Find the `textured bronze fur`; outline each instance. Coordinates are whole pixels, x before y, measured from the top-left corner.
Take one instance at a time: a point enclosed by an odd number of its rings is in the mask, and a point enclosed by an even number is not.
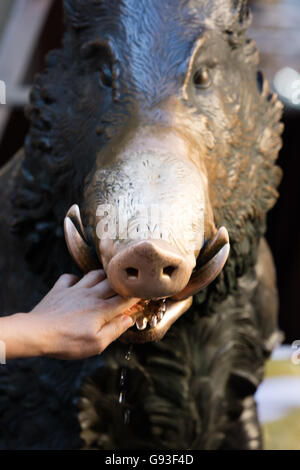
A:
[[[1,184],[0,232],[2,249],[0,261],[1,292],[0,305],[3,314],[29,310],[61,273],[75,269],[67,253],[62,232],[62,221],[69,207],[75,202],[83,204],[83,190],[93,176],[97,155],[135,126],[150,122],[167,122],[201,148],[201,165],[206,169],[209,186],[207,196],[215,223],[227,227],[231,242],[231,254],[223,273],[212,285],[195,297],[193,307],[175,323],[161,342],[135,346],[131,361],[124,360],[126,346],[116,342],[100,357],[70,363],[47,359],[11,361],[0,369],[0,448],[196,449],[254,449],[262,446],[253,395],[263,376],[264,361],[272,349],[278,336],[276,319],[277,301],[272,262],[264,237],[266,213],[275,203],[281,173],[274,163],[281,145],[281,105],[257,69],[258,55],[255,44],[245,36],[250,19],[246,0],[65,0],[66,32],[62,49],[49,54],[46,72],[35,81],[28,113],[32,126],[24,148],[0,174]],[[196,95],[193,86],[193,72],[204,63],[208,66],[214,78],[212,87]],[[120,371],[124,366],[128,366],[125,403],[118,405]],[[129,424],[124,424],[123,415],[127,408],[131,411]],[[103,72],[109,67],[113,76]]]

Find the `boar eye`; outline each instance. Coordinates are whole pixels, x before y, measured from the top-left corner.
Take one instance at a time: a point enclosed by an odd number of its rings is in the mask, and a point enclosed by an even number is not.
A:
[[[194,83],[197,88],[204,88],[202,89],[209,87],[211,84],[211,75],[209,69],[206,67],[200,67],[196,72],[194,75],[193,79]]]
[[[104,64],[100,72],[100,75],[99,79],[101,84],[107,87],[112,87],[113,81],[111,68],[106,64]]]

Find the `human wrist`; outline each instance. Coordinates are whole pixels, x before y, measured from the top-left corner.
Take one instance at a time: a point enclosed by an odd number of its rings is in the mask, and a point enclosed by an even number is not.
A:
[[[6,355],[7,359],[11,359],[23,357],[33,357],[42,355],[45,348],[44,341],[42,340],[42,336],[36,327],[36,320],[33,320],[33,315],[30,313],[17,313],[10,316],[1,318],[0,321],[0,340],[4,342],[6,349]]]

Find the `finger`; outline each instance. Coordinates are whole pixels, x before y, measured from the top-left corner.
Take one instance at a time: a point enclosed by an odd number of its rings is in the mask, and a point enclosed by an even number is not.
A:
[[[105,279],[105,272],[102,270],[94,270],[92,271],[91,271],[82,278],[78,283],[78,287],[84,287],[89,288],[94,286]]]
[[[115,318],[109,322],[104,325],[99,331],[98,336],[99,334],[99,352],[101,352],[111,343],[121,336],[127,329],[131,327],[134,323],[130,316],[126,315],[120,315]]]
[[[66,288],[70,287],[74,285],[78,282],[79,278],[76,276],[72,274],[64,274],[62,275],[61,275],[54,285],[53,288]]]
[[[137,298],[132,298],[126,299],[118,295],[115,296],[105,300],[105,309],[103,312],[105,320],[105,321],[109,321],[118,315],[125,312],[126,311],[135,305],[141,300]]]
[[[93,287],[92,290],[98,297],[102,299],[106,299],[117,295],[110,285],[108,279],[104,279],[104,280]]]

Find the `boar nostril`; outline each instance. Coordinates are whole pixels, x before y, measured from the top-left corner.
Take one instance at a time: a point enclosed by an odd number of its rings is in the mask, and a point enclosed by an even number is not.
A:
[[[139,270],[135,268],[130,267],[126,269],[126,271],[128,278],[136,278],[134,279],[138,278]]]
[[[178,250],[164,241],[147,239],[140,241],[131,243],[129,247],[120,247],[108,263],[106,271],[108,280],[113,290],[124,297],[133,297],[145,299],[155,299],[169,297],[182,291],[187,285],[191,275],[193,259],[191,260],[183,255]]]
[[[163,269],[163,274],[169,276],[170,278],[176,269],[176,267],[172,266],[168,266],[164,268]]]

